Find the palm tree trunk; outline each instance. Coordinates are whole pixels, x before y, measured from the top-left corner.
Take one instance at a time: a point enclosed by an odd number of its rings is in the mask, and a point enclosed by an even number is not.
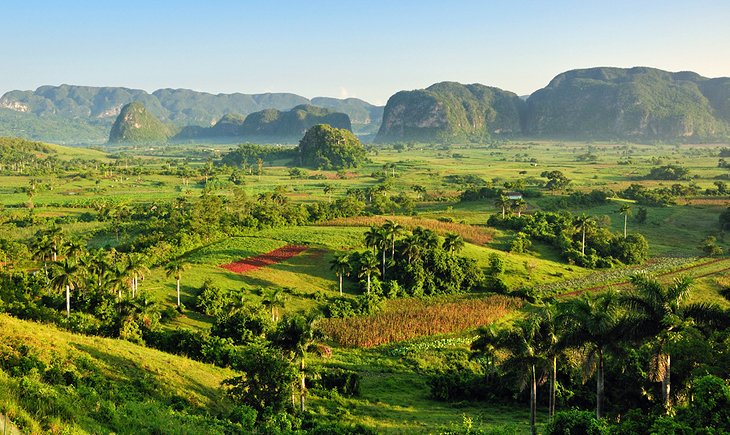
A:
[[[536,392],[537,388],[536,373],[535,365],[531,365],[531,379],[530,402],[530,426],[532,435],[537,435],[536,426]]]
[[[338,273],[339,277],[339,286],[340,296],[344,295],[343,294],[343,278],[342,273]]]
[[[599,352],[598,370],[596,374],[597,378],[596,387],[596,418],[598,419],[602,418],[603,410],[604,383],[604,366],[603,353],[602,348]]]
[[[305,381],[304,362],[304,358],[302,357],[300,361],[300,375],[301,379],[300,390],[300,408],[303,413],[305,409],[305,394],[306,390]]]
[[[506,208],[505,206],[502,206],[502,216],[503,220],[505,218]]]
[[[671,358],[669,354],[662,355],[666,358],[666,366],[664,375],[662,379],[662,394],[663,402],[666,412],[671,408],[671,399],[670,394],[671,384],[670,380],[671,374]]]
[[[384,247],[383,249],[382,256],[382,276],[384,282],[385,280],[385,276],[386,250],[387,248]]]
[[[67,317],[70,317],[70,286],[68,285],[65,286],[66,292],[66,303]]]
[[[371,284],[370,273],[368,273],[367,276],[367,293],[370,294],[370,288]]]
[[[178,277],[176,280],[177,299],[177,305],[178,309],[181,305],[180,298],[180,280]]]
[[[553,355],[552,364],[552,370],[550,386],[550,390],[549,395],[550,393],[549,406],[549,416],[551,420],[555,413],[556,403],[556,391],[557,361],[557,357]]]
[[[585,254],[585,244],[586,230],[585,225],[583,225],[582,230],[582,249],[581,251],[584,256]]]

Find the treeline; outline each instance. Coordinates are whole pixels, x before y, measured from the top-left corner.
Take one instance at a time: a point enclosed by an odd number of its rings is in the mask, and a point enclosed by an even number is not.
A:
[[[447,366],[433,376],[429,382],[434,399],[450,401],[477,400],[530,403],[533,434],[537,420],[537,405],[547,410],[546,434],[578,433],[605,434],[664,433],[725,433],[730,431],[730,360],[727,356],[727,343],[730,338],[730,312],[708,304],[690,304],[686,302],[692,284],[689,279],[678,279],[666,286],[645,273],[632,276],[633,290],[624,293],[606,292],[595,295],[589,294],[540,308],[528,318],[506,327],[491,325],[480,330],[478,338],[471,345],[472,355],[452,356]]]
[[[639,264],[648,257],[648,241],[639,233],[630,233],[625,235],[615,234],[608,229],[600,226],[595,218],[585,215],[576,216],[566,211],[557,213],[538,211],[530,215],[518,216],[514,215],[502,216],[498,214],[491,215],[487,224],[498,228],[511,230],[517,232],[510,243],[510,250],[514,252],[524,252],[529,249],[533,241],[541,241],[558,249],[564,259],[579,266],[593,268],[608,268],[625,264]]]

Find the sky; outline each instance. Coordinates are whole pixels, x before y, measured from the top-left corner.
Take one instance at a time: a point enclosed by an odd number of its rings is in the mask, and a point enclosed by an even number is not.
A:
[[[599,66],[649,66],[672,71],[690,70],[709,77],[730,76],[730,0],[615,0],[611,1],[525,0],[405,0],[331,1],[135,0],[113,1],[1,0],[0,5],[0,94],[13,89],[31,90],[43,85],[121,86],[152,91],[161,88],[185,88],[214,93],[290,92],[305,96],[358,97],[375,104],[384,104],[395,91],[423,88],[440,81],[484,84],[527,95],[546,85],[557,74],[572,69]]]

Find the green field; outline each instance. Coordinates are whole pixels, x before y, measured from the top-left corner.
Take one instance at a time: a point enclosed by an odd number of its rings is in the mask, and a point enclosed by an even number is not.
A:
[[[365,275],[353,271],[343,278],[343,298],[332,262],[343,253],[355,258],[370,249],[364,237],[371,227],[394,221],[405,227],[397,244],[423,227],[435,234],[439,244],[454,232],[465,244],[449,255],[471,260],[479,272],[499,279],[509,300],[520,301],[502,313],[496,323],[504,326],[531,316],[543,305],[564,292],[572,297],[586,289],[626,291],[630,276],[643,268],[660,275],[662,284],[683,276],[695,277],[687,302],[711,303],[727,310],[728,259],[717,252],[716,262],[699,248],[710,235],[723,252],[730,250],[730,241],[719,225],[719,215],[730,206],[730,193],[714,193],[717,183],[730,178],[727,168],[718,168],[718,145],[690,145],[514,141],[475,145],[440,145],[384,146],[370,149],[368,164],[341,172],[305,168],[298,176],[289,161],[266,160],[260,174],[243,167],[241,184],[232,182],[234,168],[209,164],[231,147],[205,144],[109,149],[109,154],[97,150],[51,146],[59,159],[76,164],[71,169],[31,173],[0,171],[0,260],[6,275],[36,271],[40,289],[34,298],[44,308],[22,314],[46,318],[47,326],[0,314],[0,414],[6,414],[19,428],[32,432],[85,433],[125,430],[143,432],[155,425],[179,424],[181,433],[193,433],[196,421],[216,432],[204,412],[220,417],[234,406],[219,386],[223,378],[234,376],[233,370],[154,350],[123,334],[148,327],[168,333],[182,329],[207,335],[225,315],[249,308],[270,317],[272,291],[282,290],[273,331],[286,315],[326,313],[337,303],[360,304],[365,298]],[[478,333],[470,328],[441,335],[427,335],[368,348],[342,347],[324,337],[329,353],[310,352],[307,365],[318,373],[341,368],[360,375],[360,393],[352,397],[315,388],[307,395],[308,416],[318,421],[365,426],[379,433],[492,433],[528,433],[530,412],[523,392],[508,399],[437,401],[428,382],[446,369],[481,370],[470,357],[469,345]],[[523,213],[564,212],[593,216],[598,229],[622,235],[625,219],[618,211],[623,204],[631,205],[627,232],[643,234],[648,243],[648,258],[636,265],[619,264],[609,269],[582,267],[562,255],[559,244],[536,238],[524,252],[509,251],[517,230],[488,226],[489,218],[503,213],[493,198],[459,201],[462,192],[486,186],[525,192]],[[97,328],[104,337],[67,333],[62,288],[41,280],[49,254],[35,253],[39,233],[60,227],[64,245],[77,242],[92,251],[101,248],[120,266],[138,252],[147,268],[139,271],[139,297],[131,300],[131,273],[106,293],[110,304],[104,316],[121,319],[109,329]],[[16,375],[7,367],[22,342],[45,367],[63,363],[82,373],[81,359],[110,380],[118,396],[99,397],[45,381],[43,369]],[[388,274],[383,284],[373,275],[385,300],[356,315],[366,320],[410,306],[408,301],[453,307],[490,297],[494,289],[484,284],[465,291],[414,295],[396,285],[401,277]],[[632,183],[651,189],[670,188],[676,184],[694,191],[672,197],[673,204],[655,206],[620,197]],[[243,273],[234,273],[220,266],[263,255],[289,245],[307,246],[301,254]],[[199,295],[203,286],[212,286],[221,295],[231,295],[218,317],[202,312]],[[688,180],[647,180],[651,168],[676,163],[690,170]],[[183,307],[176,311],[176,279],[164,269],[173,260],[187,265],[180,278]],[[571,182],[563,189],[547,190],[542,172],[560,170]],[[609,191],[606,203],[578,204],[570,199],[597,189]],[[47,408],[31,400],[23,381],[56,398]],[[407,274],[387,245],[375,256],[378,270],[383,249],[389,266]],[[104,421],[103,411],[73,411],[74,402],[90,409],[108,406],[116,399],[122,400]],[[358,194],[363,208],[353,215],[337,215]],[[75,322],[106,325],[102,315],[88,311]],[[132,314],[124,317],[123,304],[113,299],[120,288]],[[86,290],[73,285],[72,312]],[[540,401],[538,427],[547,423],[546,405]],[[590,397],[569,398],[564,398],[585,407]],[[646,221],[636,221],[638,209],[646,208]],[[17,309],[0,299],[0,312]],[[75,254],[61,250],[59,259],[72,260]],[[500,259],[501,271],[492,272],[494,258]],[[158,392],[143,390],[147,382],[160,388]],[[265,220],[281,212],[280,220]],[[152,415],[148,427],[142,415]],[[578,227],[570,235],[579,240]]]

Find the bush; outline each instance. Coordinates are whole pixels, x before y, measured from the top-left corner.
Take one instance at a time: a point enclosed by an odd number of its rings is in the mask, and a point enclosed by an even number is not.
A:
[[[338,394],[349,397],[358,395],[360,391],[360,376],[357,372],[341,369],[324,368],[325,371],[319,373],[318,379],[311,380],[312,386],[318,388],[337,391]]]
[[[570,410],[556,413],[552,421],[545,427],[545,433],[549,435],[571,435],[576,434],[595,435],[608,434],[605,422],[596,419],[594,414],[590,411]]]

